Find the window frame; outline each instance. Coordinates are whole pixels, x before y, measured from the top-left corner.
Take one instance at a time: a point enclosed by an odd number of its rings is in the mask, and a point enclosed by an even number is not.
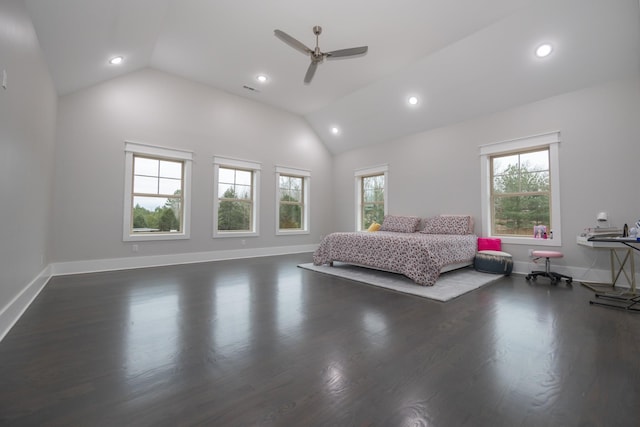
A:
[[[214,170],[213,203],[213,238],[228,238],[255,237],[259,236],[259,196],[260,192],[259,189],[261,165],[259,162],[230,158],[228,157],[215,156],[213,159]],[[252,207],[251,230],[247,231],[238,231],[218,230],[219,193],[218,195],[219,171],[220,167],[224,168],[248,171],[252,171]]]
[[[123,241],[148,241],[181,240],[190,239],[191,195],[191,183],[193,152],[184,150],[157,146],[129,141],[125,141],[125,170],[124,193],[123,228]],[[182,192],[182,209],[181,232],[174,232],[132,233],[133,217],[133,199],[134,193],[133,188],[134,156],[178,162],[183,163]]]
[[[512,140],[488,144],[480,146],[481,172],[481,189],[482,199],[481,203],[483,231],[486,236],[500,238],[503,244],[554,246],[562,246],[562,238],[560,193],[559,156],[560,132],[556,131]],[[531,237],[495,235],[493,229],[493,223],[491,197],[492,183],[491,158],[499,155],[523,153],[545,148],[549,149],[549,178],[551,210],[550,215],[550,221],[552,225],[553,238],[547,239],[537,239],[533,237],[533,229]]]
[[[388,215],[389,169],[388,164],[383,165],[359,169],[354,172],[355,180],[355,195],[356,199],[355,226],[355,231],[362,231],[366,230],[363,226],[363,206],[364,208],[362,186],[364,178],[381,175],[384,175],[384,194],[383,201],[384,205],[383,209],[384,215]],[[384,219],[380,219],[381,222]]]
[[[291,235],[310,234],[310,184],[311,172],[307,170],[289,167],[277,166],[275,168],[276,198],[276,206],[275,225],[276,235]],[[302,210],[302,227],[299,229],[280,229],[280,209],[281,205],[280,180],[280,176],[288,176],[302,179],[302,200],[301,204]]]

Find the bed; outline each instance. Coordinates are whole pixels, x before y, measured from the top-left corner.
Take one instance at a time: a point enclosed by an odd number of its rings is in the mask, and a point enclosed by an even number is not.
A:
[[[385,216],[379,232],[338,232],[325,236],[314,253],[313,260],[315,265],[332,264],[336,261],[403,274],[411,279],[418,285],[431,286],[435,283],[441,272],[450,269],[472,264],[477,250],[477,237],[473,232],[473,219],[467,215],[442,215],[424,220],[425,226],[418,231],[421,218],[401,216]]]

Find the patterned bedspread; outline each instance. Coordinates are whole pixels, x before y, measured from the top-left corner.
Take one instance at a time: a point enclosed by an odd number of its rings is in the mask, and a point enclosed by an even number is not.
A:
[[[379,232],[341,232],[333,233],[325,237],[314,254],[313,259],[315,265],[329,264],[335,261],[350,263],[384,270],[402,274],[410,278],[420,285],[432,286],[439,276],[441,268],[447,265],[465,262],[472,262],[477,248],[477,236],[472,234],[460,235],[426,234],[417,232],[413,233]]]

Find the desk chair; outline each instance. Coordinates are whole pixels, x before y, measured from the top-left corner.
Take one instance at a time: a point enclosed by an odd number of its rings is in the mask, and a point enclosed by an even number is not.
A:
[[[560,252],[554,251],[537,250],[532,251],[532,256],[536,259],[545,258],[545,271],[533,271],[524,278],[527,280],[535,280],[538,276],[542,276],[547,277],[551,280],[551,284],[555,284],[560,281],[564,278],[569,285],[572,281],[572,277],[550,271],[550,258],[562,258],[564,253]]]

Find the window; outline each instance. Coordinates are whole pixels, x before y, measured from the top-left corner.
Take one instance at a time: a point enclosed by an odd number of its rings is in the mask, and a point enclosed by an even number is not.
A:
[[[258,236],[258,187],[260,168],[260,163],[219,157],[214,157],[214,168],[216,180],[214,187],[214,237],[231,237]]]
[[[551,202],[550,197],[551,191],[549,183],[549,148],[545,147],[534,151],[518,152],[509,154],[490,156],[491,166],[491,191],[492,229],[495,236],[531,236],[534,226],[543,225],[550,225]]]
[[[356,230],[365,230],[374,222],[382,223],[384,216],[387,212],[387,193],[386,189],[388,185],[388,168],[385,164],[384,166],[362,169],[355,172],[356,182],[356,195],[357,201]]]
[[[123,241],[189,239],[189,206],[192,153],[184,151],[126,142],[125,147],[125,188]]]
[[[561,244],[558,152],[559,134],[558,132],[487,145],[481,147],[483,181],[483,224],[488,235],[501,238],[505,243],[518,243],[531,244],[534,237],[534,226],[545,226],[548,239],[536,239],[535,244],[556,246]]]
[[[276,166],[277,197],[276,204],[277,208],[276,217],[276,234],[280,235],[295,234],[309,234],[309,191],[310,171]]]

